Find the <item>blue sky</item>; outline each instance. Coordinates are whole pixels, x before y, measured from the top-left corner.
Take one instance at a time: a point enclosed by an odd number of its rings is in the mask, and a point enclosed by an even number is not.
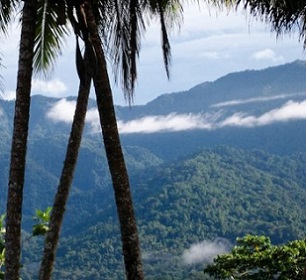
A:
[[[285,35],[276,39],[276,34],[270,32],[270,26],[256,20],[242,11],[229,11],[218,12],[212,8],[209,9],[205,6],[199,7],[195,5],[184,6],[184,20],[180,28],[174,28],[171,32],[172,58],[171,75],[170,82],[167,78],[165,73],[160,45],[160,33],[158,24],[152,23],[147,30],[142,45],[138,66],[139,75],[135,92],[134,104],[145,104],[162,94],[186,90],[202,82],[214,80],[228,73],[249,69],[260,69],[289,62],[298,59],[305,59],[305,54],[303,50],[303,44],[299,39],[298,34]],[[74,62],[74,38],[68,40],[53,72],[45,79],[39,75],[33,79],[33,94],[41,94],[58,97],[63,97],[77,94],[78,82]],[[5,91],[4,98],[13,98],[16,85],[19,31],[15,26],[11,28],[9,38],[1,38],[1,50],[3,57],[3,63],[5,67],[1,70],[4,78]],[[122,105],[126,104],[121,89],[112,82],[114,95],[115,103]]]

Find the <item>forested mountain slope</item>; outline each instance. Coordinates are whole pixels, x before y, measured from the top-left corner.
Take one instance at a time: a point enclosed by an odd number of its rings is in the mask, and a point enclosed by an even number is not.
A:
[[[116,107],[123,146],[129,172],[141,237],[141,243],[147,279],[204,279],[202,273],[204,258],[190,266],[183,263],[182,256],[187,248],[204,240],[227,240],[231,242],[237,237],[247,233],[268,235],[276,243],[303,237],[306,230],[305,206],[306,196],[306,105],[306,64],[300,60],[292,63],[257,71],[247,71],[232,73],[213,82],[205,82],[187,91],[162,95],[146,105],[129,108],[120,106]],[[122,264],[119,232],[112,189],[100,132],[97,125],[94,100],[90,100],[88,117],[78,163],[63,227],[58,257],[55,279],[122,279]],[[25,189],[23,228],[28,232],[33,224],[32,217],[36,208],[44,209],[52,203],[61,170],[70,128],[71,112],[76,98],[59,99],[33,95],[32,104]],[[10,147],[14,102],[0,100],[0,212],[5,212]],[[39,242],[32,240],[24,245],[24,279],[35,279],[35,270],[40,259]]]
[[[217,147],[213,149],[206,149],[193,155],[170,164],[164,164],[141,171],[132,178],[135,206],[139,224],[145,268],[148,279],[204,279],[201,272],[204,265],[204,260],[199,260],[192,265],[183,264],[183,253],[191,246],[206,240],[215,240],[221,238],[233,242],[236,237],[248,234],[262,234],[270,236],[275,244],[305,237],[306,227],[306,210],[304,206],[306,199],[305,175],[306,165],[306,156],[301,154],[283,157],[272,155],[259,150],[246,151],[228,147]],[[122,279],[120,238],[113,200],[110,196],[109,201],[101,201],[94,215],[82,222],[62,240],[58,256],[57,269],[57,279]]]

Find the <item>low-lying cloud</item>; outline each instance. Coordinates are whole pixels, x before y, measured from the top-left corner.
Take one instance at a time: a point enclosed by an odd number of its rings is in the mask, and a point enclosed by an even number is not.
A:
[[[16,98],[16,92],[14,91],[4,91],[2,95],[2,99],[10,101],[11,100],[17,99]]]
[[[48,118],[55,122],[59,122],[70,123],[72,122],[75,110],[76,105],[76,101],[69,101],[65,99],[61,99],[53,105],[50,109],[46,114]],[[96,109],[90,109],[87,111],[86,118],[87,121],[94,129],[99,122],[98,116],[98,113]]]
[[[54,121],[54,122],[58,122],[71,123],[73,119],[76,103],[75,101],[68,101],[65,99],[61,99],[61,100],[55,103],[47,113],[47,117]]]
[[[48,96],[59,97],[68,90],[66,86],[63,82],[58,79],[55,79],[47,81],[42,80],[38,79],[33,79],[32,84],[32,90],[33,92],[37,92],[39,94],[43,94]]]
[[[174,132],[193,130],[214,130],[226,127],[255,127],[267,125],[274,123],[306,119],[306,100],[299,102],[289,101],[280,107],[269,111],[259,116],[251,115],[245,112],[238,112],[226,117],[224,116],[227,111],[220,111],[203,114],[177,114],[173,113],[163,116],[149,116],[125,122],[120,120],[118,122],[118,127],[121,134],[143,133]],[[60,122],[71,123],[73,118],[75,107],[75,101],[67,101],[66,99],[62,99],[54,104],[47,113],[47,117],[56,122]],[[86,120],[92,128],[92,132],[98,132],[100,126],[98,113],[96,109],[88,109]]]
[[[165,116],[149,116],[134,120],[128,122],[118,121],[118,126],[121,133],[150,133],[163,132],[168,131],[168,132],[192,130],[193,129],[203,129],[208,130],[212,129],[213,120],[220,114],[178,114],[172,113]]]
[[[182,259],[184,264],[188,265],[199,264],[203,264],[212,263],[214,258],[219,254],[223,254],[229,252],[231,245],[228,240],[220,238],[218,238],[213,241],[202,241],[202,242],[191,245],[191,247],[183,252]]]
[[[232,126],[247,127],[252,127],[268,125],[277,122],[282,122],[301,119],[306,119],[306,100],[301,102],[297,102],[289,101],[279,108],[269,111],[258,117],[249,115],[242,113],[237,113],[227,118],[223,121],[218,124],[218,127]]]
[[[281,63],[285,61],[285,60],[281,55],[277,55],[276,52],[271,49],[268,48],[268,49],[261,50],[256,52],[251,55],[251,59],[252,58],[256,60],[272,60],[270,61]]]
[[[264,102],[281,99],[288,98],[295,96],[299,96],[306,95],[305,93],[301,93],[297,94],[290,94],[292,95],[284,94],[274,96],[258,97],[246,99],[240,99],[227,101],[218,103],[211,105],[212,108],[216,108],[232,106],[245,104],[254,103]]]

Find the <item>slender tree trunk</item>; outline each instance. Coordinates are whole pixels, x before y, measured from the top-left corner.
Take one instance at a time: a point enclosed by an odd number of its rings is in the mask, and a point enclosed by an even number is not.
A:
[[[65,210],[72,182],[75,169],[77,162],[78,154],[80,147],[85,120],[91,83],[91,76],[85,67],[84,79],[80,83],[76,107],[71,130],[64,163],[58,188],[55,198],[50,219],[49,231],[47,232],[44,245],[44,249],[42,261],[39,273],[39,280],[47,280],[51,279],[51,274],[53,269],[57,247]],[[88,55],[85,53],[85,64],[88,59]]]
[[[302,277],[302,280],[306,280],[306,264],[305,264]]]
[[[28,0],[24,2],[22,20],[22,24],[20,44],[16,94],[14,124],[12,142],[8,189],[5,245],[5,280],[19,280],[20,257],[21,245],[21,231],[22,209],[24,179],[26,159],[27,141],[30,110],[30,99],[32,72],[33,56],[35,34],[36,8],[37,0]]]
[[[128,175],[122,150],[120,141],[115,112],[110,84],[107,70],[107,66],[102,46],[90,1],[85,1],[84,5],[84,9],[86,20],[91,38],[92,43],[96,53],[97,59],[97,69],[96,73],[93,77],[102,132],[109,168],[111,174],[120,226],[123,252],[127,280],[139,280],[144,279],[142,268],[139,240],[136,222],[130,188]]]

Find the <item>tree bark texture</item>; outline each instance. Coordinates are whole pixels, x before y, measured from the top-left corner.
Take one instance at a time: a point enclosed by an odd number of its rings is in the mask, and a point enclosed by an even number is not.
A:
[[[59,237],[68,198],[78,157],[84,127],[89,95],[91,82],[91,76],[85,67],[84,77],[82,79],[83,82],[80,82],[76,107],[71,130],[64,163],[59,184],[55,198],[50,219],[49,230],[46,235],[44,247],[43,257],[39,273],[39,280],[47,280],[51,279]],[[87,53],[85,55],[85,64],[88,59]]]
[[[117,208],[117,212],[119,219],[126,276],[127,280],[140,280],[144,279],[140,251],[139,240],[130,187],[128,175],[122,150],[118,129],[111,89],[107,69],[107,65],[102,47],[102,44],[99,36],[98,29],[93,13],[90,1],[85,1],[84,6],[84,10],[91,40],[95,50],[97,59],[97,70],[93,78],[96,95],[97,104],[105,149],[114,190],[114,194]]]
[[[21,245],[21,231],[22,209],[24,179],[26,160],[26,156],[30,108],[30,100],[34,44],[35,36],[36,8],[37,0],[28,0],[24,2],[22,18],[22,23],[19,56],[16,96],[14,122],[11,151],[10,167],[9,176],[6,218],[5,257],[5,280],[19,280],[20,257]]]

